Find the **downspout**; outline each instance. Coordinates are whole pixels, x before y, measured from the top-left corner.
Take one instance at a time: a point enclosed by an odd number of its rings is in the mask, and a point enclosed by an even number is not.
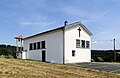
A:
[[[65,28],[64,26],[62,30],[63,30],[63,64],[65,64],[65,30],[64,32]]]
[[[64,26],[62,30],[63,30],[63,64],[65,64],[65,28],[68,22],[66,20],[64,23]]]

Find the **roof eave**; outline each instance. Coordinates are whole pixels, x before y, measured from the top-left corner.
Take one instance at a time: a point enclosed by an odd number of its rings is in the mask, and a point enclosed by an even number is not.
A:
[[[93,35],[85,26],[85,24],[84,26],[81,22],[79,25],[91,36]]]
[[[40,33],[34,35],[24,38],[24,40],[27,39],[40,35],[44,34],[55,31],[61,29],[62,29],[66,26],[61,26],[63,27],[60,27],[50,30]]]

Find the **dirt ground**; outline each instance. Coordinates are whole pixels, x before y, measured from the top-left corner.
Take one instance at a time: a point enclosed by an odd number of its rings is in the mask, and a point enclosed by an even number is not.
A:
[[[36,61],[27,60],[13,59],[0,58],[0,78],[120,78],[120,74],[117,74],[104,71],[94,70],[86,68],[77,67],[65,65],[55,64],[47,63]]]

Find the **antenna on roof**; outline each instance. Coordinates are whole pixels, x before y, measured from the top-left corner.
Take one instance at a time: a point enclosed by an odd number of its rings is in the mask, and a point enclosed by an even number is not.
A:
[[[64,24],[64,26],[66,26],[68,22],[69,21],[65,21]]]

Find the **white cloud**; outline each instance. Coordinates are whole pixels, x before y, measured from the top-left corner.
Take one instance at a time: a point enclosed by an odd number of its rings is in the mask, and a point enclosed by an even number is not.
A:
[[[29,22],[21,22],[22,25],[26,26],[27,25],[31,25],[33,23]]]
[[[105,42],[101,41],[93,41],[92,44],[103,44]]]
[[[50,28],[47,26],[50,26],[56,22],[55,20],[47,20],[49,19],[45,17],[47,16],[41,15],[33,15],[33,17],[21,17],[19,21],[20,26],[23,28],[29,28],[27,27],[34,28],[35,29],[39,27],[39,28],[43,28],[43,27],[47,29],[48,28]]]
[[[97,44],[99,42],[97,41],[93,41],[92,44]]]
[[[47,22],[41,22],[43,21],[39,22],[31,22],[33,21],[30,22],[26,21],[22,21],[21,23],[22,27],[32,27],[32,26],[36,27],[41,26],[39,27],[47,26],[51,25],[55,23],[55,21]]]

